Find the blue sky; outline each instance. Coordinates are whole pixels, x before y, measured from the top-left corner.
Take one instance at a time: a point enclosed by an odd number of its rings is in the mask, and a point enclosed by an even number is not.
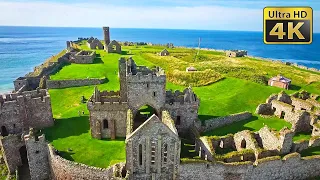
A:
[[[197,29],[220,30],[237,30],[262,31],[262,11],[265,6],[311,6],[314,10],[314,32],[320,32],[320,1],[316,0],[93,0],[89,1],[79,0],[78,1],[72,0],[49,0],[45,1],[37,0],[30,0],[26,1],[20,0],[0,0],[0,25],[31,26],[48,26],[71,27],[98,27],[105,26],[125,28],[159,28],[182,29]]]

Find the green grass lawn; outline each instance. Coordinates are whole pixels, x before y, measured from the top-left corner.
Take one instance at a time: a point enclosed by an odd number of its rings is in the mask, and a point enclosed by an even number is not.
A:
[[[272,128],[276,130],[279,130],[283,128],[283,127],[287,127],[291,128],[291,124],[283,120],[276,117],[270,118],[262,118],[258,116],[254,116],[250,119],[234,123],[230,125],[215,129],[211,131],[207,131],[201,135],[208,136],[221,136],[229,134],[233,134],[240,131],[245,130],[257,131],[259,130],[266,125],[270,128]]]
[[[301,154],[301,156],[306,157],[307,156],[320,155],[320,147],[314,147],[307,149],[303,151],[299,154]]]
[[[293,138],[293,142],[296,142],[306,140],[310,140],[311,136],[311,133],[302,133],[304,132],[295,134],[295,136]]]
[[[55,120],[55,126],[51,128],[45,129],[46,139],[52,143],[54,147],[60,151],[62,156],[66,159],[98,167],[104,168],[121,161],[125,161],[125,146],[124,139],[120,139],[112,141],[110,140],[99,140],[91,138],[88,113],[86,106],[87,105],[80,102],[82,94],[88,99],[93,91],[94,86],[87,86],[85,87],[81,87],[62,89],[56,89],[50,90],[51,100]],[[99,85],[100,88],[108,88],[108,84]],[[85,111],[84,115],[79,116],[79,112]]]
[[[187,66],[195,66],[200,70],[211,69],[223,74],[224,79],[207,86],[197,87],[192,88],[200,99],[199,119],[203,121],[209,119],[221,116],[247,111],[254,113],[257,106],[265,101],[271,94],[280,92],[282,89],[274,87],[270,87],[259,83],[255,83],[252,79],[237,75],[242,73],[247,75],[262,74],[268,77],[280,73],[282,73],[293,80],[294,89],[286,92],[290,93],[304,89],[310,92],[320,94],[320,83],[315,81],[320,79],[319,75],[286,66],[279,63],[273,63],[247,58],[225,58],[223,54],[210,51],[201,51],[201,55],[194,61],[193,57],[194,50],[177,48],[178,49],[169,49],[173,56],[167,57],[161,57],[153,55],[157,52],[161,51],[165,47],[131,46],[132,47],[124,46],[122,55],[116,54],[108,54],[101,50],[97,50],[97,57],[94,64],[73,64],[65,66],[58,72],[50,77],[54,80],[88,78],[102,78],[106,77],[108,79],[106,83],[98,86],[100,90],[119,90],[118,69],[118,61],[120,57],[127,57],[132,56],[138,65],[144,65],[149,67],[160,66],[168,72],[176,68],[184,71]],[[119,139],[114,141],[108,140],[100,140],[92,139],[90,135],[88,112],[85,105],[80,102],[82,96],[89,98],[93,92],[93,86],[49,90],[50,92],[54,117],[56,119],[55,126],[44,130],[47,138],[61,153],[64,158],[89,165],[100,167],[106,167],[120,161],[125,161],[125,146],[124,139]],[[220,128],[205,133],[202,135],[224,135],[237,132],[246,129],[256,131],[266,125],[279,131],[283,126],[291,127],[291,124],[275,117],[271,118],[264,118],[254,115],[251,119]],[[181,157],[194,157],[197,153],[193,152],[193,145],[187,142],[183,142],[182,148]],[[167,89],[177,90],[175,89],[183,90],[185,87],[167,81]],[[85,44],[81,44],[81,48],[88,49]],[[85,115],[79,116],[79,112],[85,111]]]

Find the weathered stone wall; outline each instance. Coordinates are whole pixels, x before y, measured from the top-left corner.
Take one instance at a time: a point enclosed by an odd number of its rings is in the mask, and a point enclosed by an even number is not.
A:
[[[285,103],[281,101],[275,100],[274,100],[271,102],[273,111],[274,111],[274,115],[278,116],[280,118],[285,118],[289,113],[293,112],[294,107],[289,104]]]
[[[73,56],[74,58],[74,63],[81,64],[89,64],[93,63],[94,59],[95,59],[96,55],[95,51],[81,51],[79,52]]]
[[[107,46],[107,52],[110,53],[116,53],[121,54],[122,51],[121,46],[117,41],[113,40],[112,42],[105,46]]]
[[[215,118],[208,120],[204,121],[204,126],[201,127],[202,132],[203,131],[207,131],[211,130],[224,126],[231,124],[235,122],[238,122],[244,120],[250,119],[252,116],[252,114],[248,112],[241,112],[243,113],[234,114],[227,116],[216,118]]]
[[[180,161],[180,153],[181,143],[178,135],[176,130],[170,130],[175,126],[171,126],[172,128],[168,128],[157,116],[153,115],[142,125],[131,134],[127,136],[126,141],[126,165],[129,175],[130,173],[129,179],[151,179],[152,177],[155,179],[174,179],[178,176],[178,172]]]
[[[96,85],[101,84],[105,82],[105,78],[101,78],[103,79],[83,79],[65,80],[47,80],[46,83],[48,89],[54,89],[63,88],[76,87],[83,86]]]
[[[245,130],[234,134],[234,138],[236,149],[239,151],[245,149],[250,149],[254,150],[258,148],[259,148],[253,132],[250,132],[249,130]]]
[[[23,86],[24,88],[23,92],[24,91],[31,90],[35,90],[38,86],[39,88],[40,78],[41,77],[20,77],[16,79],[13,83],[14,83],[15,91],[19,91]]]
[[[27,91],[20,93],[14,93],[10,94],[0,95],[0,104],[1,102],[0,111],[0,124],[1,130],[6,130],[10,134],[21,133],[23,129],[28,129],[29,127],[38,128],[48,127],[52,126],[54,122],[53,123],[51,104],[50,96],[46,90],[40,90],[38,91]]]
[[[295,142],[293,143],[291,151],[294,152],[300,152],[308,148],[309,148],[309,140],[305,140],[300,142]]]
[[[19,150],[20,150],[21,147],[24,146],[24,142],[22,141],[21,136],[17,135],[10,135],[0,139],[1,146],[2,148],[2,152],[6,164],[8,168],[10,174],[14,173],[17,168],[17,167],[22,165],[22,162]]]
[[[115,165],[105,169],[101,168],[97,168],[74,162],[64,159],[55,153],[55,151],[49,144],[49,162],[51,170],[52,179],[59,180],[63,180],[67,179],[72,180],[76,180],[80,179],[85,180],[112,179]]]
[[[209,163],[184,163],[180,165],[180,175],[179,179],[184,180],[184,179],[207,180],[215,179],[216,180],[232,179],[243,180],[277,180],[281,179],[286,180],[296,180],[305,179],[313,177],[316,177],[320,175],[320,156],[314,156],[310,158],[300,158],[300,154],[291,154],[284,157],[282,161],[272,157],[268,158],[262,159],[258,161],[257,165],[252,165],[254,164],[249,162],[229,164],[223,163],[217,163],[213,164]]]
[[[272,109],[271,104],[267,103],[263,103],[263,104],[258,105],[258,107],[257,107],[255,112],[257,113],[255,114],[268,115],[272,115],[273,113]]]
[[[198,112],[200,101],[197,97],[193,92],[191,88],[188,88],[183,91],[184,92],[176,91],[174,93],[171,91],[167,91],[166,94],[166,103],[164,107],[165,109],[169,111],[172,118],[174,119],[176,127],[177,128],[179,133],[184,133],[188,132],[189,128],[195,124],[198,119]]]
[[[49,161],[48,158],[48,146],[46,141],[44,135],[40,136],[37,140],[35,137],[28,135],[24,137],[27,151],[28,162],[29,166],[30,174],[31,179],[36,180],[45,179],[49,179],[50,175]]]
[[[207,137],[202,137],[198,139],[196,139],[195,146],[196,144],[195,149],[201,159],[206,159],[204,160],[212,161],[214,160],[214,156],[215,152],[211,143]]]
[[[127,102],[121,102],[119,98],[118,101],[112,102],[89,102],[87,105],[90,112],[90,121],[91,133],[94,138],[99,138],[97,139],[105,138],[126,137],[126,125],[128,105]],[[108,124],[108,128],[104,128],[104,119]]]
[[[304,100],[297,98],[291,97],[292,103],[292,104],[295,108],[295,110],[304,110],[311,111],[313,106],[312,104],[305,100]]]
[[[157,76],[152,74],[144,75],[138,73],[135,75],[128,75],[127,78],[127,89],[128,103],[130,108],[133,112],[133,114],[136,114],[140,107],[144,105],[149,105],[153,107],[157,112],[159,116],[165,103],[165,92],[166,94],[165,87],[166,79],[164,75]]]
[[[275,133],[270,130],[266,125],[265,127],[261,128],[258,132],[259,135],[261,139],[263,147],[264,148],[268,150],[279,150],[281,146],[281,145],[278,138]]]

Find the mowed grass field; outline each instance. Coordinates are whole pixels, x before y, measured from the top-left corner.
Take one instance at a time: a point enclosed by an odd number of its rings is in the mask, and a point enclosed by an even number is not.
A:
[[[315,73],[278,63],[267,62],[249,58],[227,58],[221,52],[205,51],[201,51],[199,57],[194,58],[194,50],[190,49],[169,49],[171,55],[167,57],[161,57],[154,54],[165,48],[163,47],[134,46],[130,47],[123,47],[123,54],[108,54],[101,50],[97,50],[98,55],[94,64],[87,64],[83,65],[75,64],[68,65],[64,67],[58,72],[50,77],[55,80],[68,79],[93,78],[107,78],[106,83],[98,86],[100,90],[119,90],[118,69],[118,61],[120,57],[127,57],[132,56],[138,65],[144,65],[150,67],[159,66],[163,68],[169,73],[175,70],[184,71],[187,66],[195,66],[200,71],[208,69],[220,74],[223,78],[216,82],[203,86],[193,87],[193,89],[200,99],[199,119],[203,121],[216,117],[247,111],[254,113],[257,106],[265,101],[271,94],[280,92],[282,89],[267,86],[259,81],[261,74],[267,78],[280,73],[292,79],[293,83],[293,89],[286,92],[290,93],[304,89],[310,92],[320,94],[320,75]],[[91,138],[90,131],[88,112],[85,104],[81,103],[81,96],[85,96],[88,100],[93,92],[94,86],[86,86],[84,87],[78,87],[62,89],[53,89],[49,91],[51,98],[54,117],[56,119],[55,126],[44,130],[47,138],[61,153],[64,158],[89,165],[103,168],[121,161],[125,161],[125,144],[124,139],[119,139],[114,141],[108,140],[98,140]],[[286,126],[291,127],[289,123],[275,117],[269,118],[263,118],[254,114],[253,118],[208,132],[202,135],[224,135],[247,129],[254,131],[258,130],[265,125],[278,130]],[[171,78],[167,83],[167,89],[177,90],[176,89],[182,90],[187,87],[180,84],[183,81],[188,82],[189,79]],[[82,44],[82,49],[87,49],[86,45]],[[79,112],[85,111],[83,115],[79,115]]]

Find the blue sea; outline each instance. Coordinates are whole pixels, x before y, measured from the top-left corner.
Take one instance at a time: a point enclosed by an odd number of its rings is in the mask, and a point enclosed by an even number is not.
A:
[[[265,45],[263,42],[263,37],[262,32],[215,31],[213,30],[182,30],[160,29],[136,29],[110,28],[111,39],[122,41],[145,42],[159,43],[164,44],[170,42],[177,46],[197,47],[199,38],[201,38],[201,48],[225,49],[243,49],[247,50],[249,55],[275,59],[286,61],[295,62],[299,64],[320,69],[320,34],[314,34],[313,44],[309,45]],[[41,64],[44,60],[57,53],[66,47],[66,40],[75,40],[79,37],[87,37],[91,36],[103,39],[102,28],[65,28],[43,27],[3,27],[0,27],[0,93],[7,92],[13,89],[13,80],[20,76],[24,76],[28,72],[32,71],[34,66]]]

